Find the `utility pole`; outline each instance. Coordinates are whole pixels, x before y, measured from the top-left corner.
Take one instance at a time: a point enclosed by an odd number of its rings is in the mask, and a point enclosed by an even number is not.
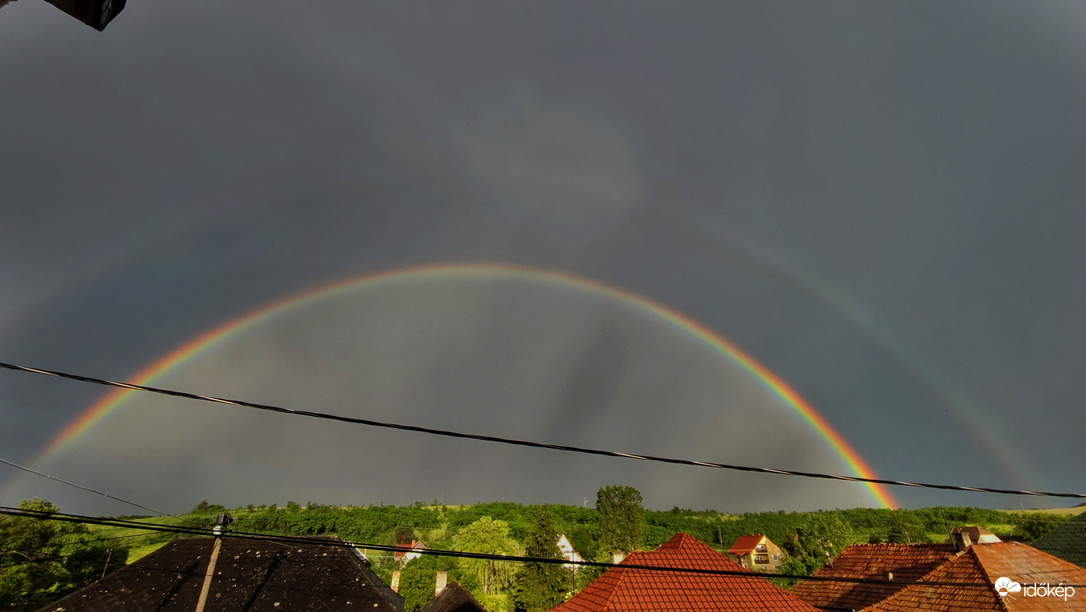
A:
[[[221,536],[224,532],[226,528],[232,521],[232,517],[228,514],[218,514],[213,532],[216,536],[208,566],[199,598],[197,603],[196,612],[203,612],[205,607],[214,573],[215,568],[221,547]]]

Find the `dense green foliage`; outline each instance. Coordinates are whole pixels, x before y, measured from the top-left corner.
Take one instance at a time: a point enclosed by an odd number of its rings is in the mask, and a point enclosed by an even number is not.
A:
[[[405,612],[418,612],[435,597],[436,575],[438,571],[446,571],[448,582],[459,582],[469,590],[473,590],[477,583],[472,581],[470,576],[466,576],[462,573],[458,559],[450,557],[431,555],[425,555],[408,563],[402,572],[400,580],[400,594],[405,597]]]
[[[948,541],[947,526],[980,525],[1003,537],[1022,537],[1031,541],[1065,519],[1056,515],[941,506],[914,510],[856,509],[803,513],[779,511],[734,515],[677,508],[666,511],[643,510],[638,491],[629,487],[604,487],[597,508],[554,505],[545,507],[549,530],[537,524],[545,506],[500,502],[461,507],[423,504],[345,508],[314,503],[240,507],[228,510],[235,520],[230,530],[298,535],[332,534],[356,543],[388,546],[415,539],[424,541],[431,548],[532,555],[529,543],[541,548],[543,555],[550,555],[559,534],[565,534],[578,552],[589,561],[607,561],[617,536],[635,542],[639,522],[643,550],[652,550],[678,532],[686,532],[719,550],[726,550],[742,535],[765,534],[790,554],[785,569],[798,574],[810,572],[847,543],[875,541]],[[166,533],[150,533],[135,540],[128,539],[139,532],[25,519],[0,519],[0,606],[44,604],[100,577],[110,542],[121,541],[132,547],[132,555],[145,553],[176,536]],[[492,610],[507,610],[516,594],[521,607],[527,608],[537,595],[515,585],[514,573],[527,565],[423,557],[403,567],[401,592],[407,596],[409,609],[418,609],[432,598],[435,571],[445,570]],[[558,572],[544,575],[539,584],[553,583],[549,592],[565,595],[575,585],[578,590],[603,573],[597,568],[578,568],[575,578],[559,565],[552,565]],[[203,501],[189,515],[151,519],[146,522],[210,527],[224,506]],[[367,549],[377,574],[388,583],[394,570],[401,568],[386,551]],[[110,568],[122,564],[128,552],[114,548]],[[30,501],[27,506],[55,510],[48,502]],[[94,540],[119,536],[121,540]],[[626,536],[610,535],[625,530]]]
[[[25,606],[33,609],[55,600],[99,578],[107,568],[107,561],[113,569],[124,566],[128,551],[118,547],[111,549],[94,538],[86,526],[73,523],[14,516],[0,518],[0,608],[13,608]],[[41,500],[25,500],[19,503],[19,509],[51,513],[59,512],[59,507]]]
[[[572,588],[572,574],[560,564],[530,563],[522,563],[514,575],[513,599],[516,609],[531,612],[539,612],[551,609],[563,601],[565,593]],[[526,556],[537,558],[556,559],[561,557],[557,544],[559,535],[544,507],[539,513],[526,539]]]
[[[797,528],[795,537],[781,543],[788,554],[780,573],[799,575],[809,575],[836,556],[846,547],[853,543],[852,528],[835,514],[809,514],[804,523]]]
[[[510,537],[508,524],[503,521],[496,521],[485,515],[477,521],[461,529],[453,539],[456,550],[460,551],[498,555],[519,555],[521,551],[518,543]],[[514,564],[507,562],[466,558],[460,560],[460,565],[465,574],[471,575],[475,581],[481,583],[481,592],[472,594],[477,596],[490,594],[492,588],[503,589],[511,585],[516,568]]]
[[[640,491],[630,486],[609,486],[598,489],[596,507],[599,514],[599,544],[609,551],[619,551],[628,552],[639,549],[644,543],[644,516],[643,501]]]

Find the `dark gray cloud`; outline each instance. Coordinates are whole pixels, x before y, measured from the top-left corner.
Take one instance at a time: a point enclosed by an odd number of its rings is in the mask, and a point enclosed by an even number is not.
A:
[[[1072,490],[1078,487],[1082,358],[1085,249],[1078,238],[1086,183],[1078,164],[1086,136],[1081,9],[1072,4],[926,3],[898,6],[847,3],[691,5],[581,3],[363,6],[344,1],[307,8],[265,3],[134,3],[102,34],[45,4],[13,2],[0,13],[0,77],[4,84],[0,158],[0,339],[4,359],[121,378],[211,327],[277,299],[345,278],[434,261],[489,260],[556,268],[627,288],[699,320],[766,363],[818,407],[880,474],[907,479]],[[588,408],[629,402],[623,390],[657,370],[681,377],[673,362],[705,368],[676,341],[654,346],[652,332],[566,306],[582,327],[536,385],[542,417],[522,434],[649,444],[659,432],[635,426],[610,435]],[[5,458],[26,461],[99,394],[78,385],[4,373],[0,393]],[[384,400],[431,406],[437,389],[460,401],[493,408],[523,372],[511,372],[502,384],[449,369],[436,335],[412,360],[369,363],[385,375],[369,382]],[[268,361],[238,357],[217,364],[234,372],[302,363],[329,391],[295,398],[331,410],[351,389],[320,371],[333,357],[358,358],[333,340],[302,348],[312,322],[300,322],[264,339]],[[633,481],[661,505],[719,506],[728,495],[659,471],[609,464],[592,467],[582,484]],[[539,315],[530,305],[475,298],[470,354],[492,354],[504,339],[501,323]],[[546,473],[501,474],[506,454],[463,457],[481,500],[502,496],[479,482],[505,483],[510,497],[538,495]],[[447,475],[386,471],[351,500],[431,499]],[[760,494],[765,506],[801,506],[819,487],[751,479],[728,481]],[[259,466],[287,460],[222,451],[207,460],[246,474],[254,501],[266,486]],[[705,399],[677,384],[642,389],[645,400],[691,407],[673,416],[703,415]],[[136,481],[90,462],[62,465],[98,488],[122,487],[141,500]],[[904,502],[1014,505],[1015,500],[908,491]],[[156,444],[110,445],[118,460],[151,466]],[[174,461],[177,482],[193,482],[190,499],[201,500],[201,468]],[[717,456],[715,440],[673,440],[681,454]],[[419,464],[462,452],[415,441]],[[256,378],[230,392],[280,398]],[[284,450],[297,446],[269,425],[264,433]],[[299,494],[334,495],[335,480]],[[114,420],[133,437],[147,422]],[[730,427],[740,432],[752,422],[735,414]],[[562,427],[578,414],[594,427]],[[783,415],[774,426],[791,431],[795,418]],[[448,416],[419,408],[420,421]],[[72,495],[72,510],[95,504]],[[180,383],[211,384],[209,373]],[[20,477],[20,491],[40,485]]]

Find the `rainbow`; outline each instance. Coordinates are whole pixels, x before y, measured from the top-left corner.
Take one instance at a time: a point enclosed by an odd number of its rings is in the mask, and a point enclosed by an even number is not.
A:
[[[672,309],[637,294],[593,280],[558,271],[506,264],[484,263],[446,263],[396,269],[330,284],[282,299],[226,322],[196,337],[158,359],[135,374],[128,382],[149,386],[157,378],[176,366],[238,333],[259,320],[284,308],[297,306],[315,298],[362,285],[403,278],[432,276],[477,278],[515,276],[575,288],[621,299],[655,315],[733,359],[782,399],[825,440],[844,461],[857,477],[877,478],[874,472],[860,456],[814,407],[775,373],[731,342],[704,325]],[[35,460],[39,462],[77,438],[119,406],[136,391],[117,389],[107,394],[70,423],[44,447]],[[884,485],[865,483],[876,502],[885,508],[896,508],[897,504]]]

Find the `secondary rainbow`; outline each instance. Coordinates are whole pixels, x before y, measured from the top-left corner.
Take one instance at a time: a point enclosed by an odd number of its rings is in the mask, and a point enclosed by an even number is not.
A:
[[[508,264],[482,263],[445,263],[396,269],[331,284],[285,298],[226,322],[196,337],[137,372],[129,381],[134,384],[149,385],[165,372],[244,329],[259,320],[281,309],[298,306],[311,299],[357,286],[418,276],[459,277],[514,276],[576,288],[615,297],[644,309],[722,352],[746,369],[796,411],[834,450],[858,477],[877,478],[873,470],[834,428],[797,392],[775,373],[734,344],[704,325],[670,308],[632,292],[597,281],[563,272]],[[42,449],[35,461],[39,462],[85,432],[136,391],[115,388],[70,423]],[[895,508],[897,504],[885,486],[873,483],[865,483],[876,502],[887,508]]]

